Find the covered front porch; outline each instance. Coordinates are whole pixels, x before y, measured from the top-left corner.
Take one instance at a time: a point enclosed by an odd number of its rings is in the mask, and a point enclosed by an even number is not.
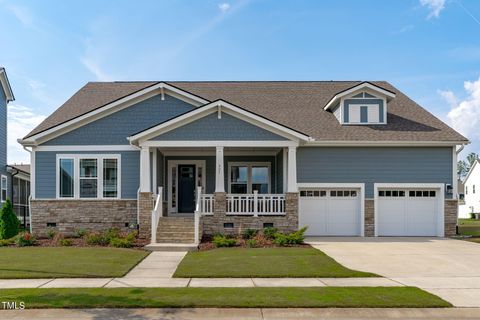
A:
[[[139,203],[142,209],[142,199],[153,199],[149,229],[152,242],[199,242],[203,234],[228,233],[237,233],[246,228],[258,229],[268,226],[274,226],[283,230],[291,230],[297,227],[297,219],[287,218],[289,207],[287,196],[290,192],[296,195],[296,145],[290,141],[269,141],[241,143],[223,142],[224,145],[213,145],[201,146],[202,142],[196,141],[193,146],[180,147],[158,142],[153,145],[142,146],[140,160],[141,165]],[[145,233],[146,218],[140,217],[140,227]],[[145,216],[146,212],[140,209],[139,214]],[[297,205],[294,201],[294,206],[293,211],[297,211]]]

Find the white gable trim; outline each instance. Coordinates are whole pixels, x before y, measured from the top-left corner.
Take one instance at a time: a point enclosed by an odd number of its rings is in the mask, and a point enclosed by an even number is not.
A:
[[[291,140],[298,141],[312,141],[313,139],[306,135],[279,124],[231,104],[222,100],[218,100],[210,103],[153,127],[138,133],[128,138],[131,143],[144,142],[152,138],[190,123],[215,112],[219,113],[224,112],[249,123]]]
[[[164,82],[159,83],[151,86],[132,94],[99,108],[91,111],[83,115],[32,136],[26,139],[19,140],[19,143],[26,146],[32,146],[40,144],[92,122],[129,107],[154,96],[167,94],[171,96],[191,104],[196,107],[209,103],[209,101],[179,89]]]
[[[467,182],[470,176],[470,175],[473,171],[479,161],[478,159],[476,160],[475,160],[463,182],[464,184],[464,186]]]
[[[15,100],[14,97],[13,92],[10,85],[6,72],[4,68],[0,68],[0,84],[2,87],[5,93],[7,100],[6,102],[14,101]]]
[[[359,91],[367,89],[387,97],[387,99],[391,99],[396,97],[396,94],[390,91],[386,90],[367,82],[364,82],[351,88],[341,92],[335,95],[327,104],[324,108],[324,110],[328,110],[334,106],[335,106],[339,99],[343,97],[348,96]]]

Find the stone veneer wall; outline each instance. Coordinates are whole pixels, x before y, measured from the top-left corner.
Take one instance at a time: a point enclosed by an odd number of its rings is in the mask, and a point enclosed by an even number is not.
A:
[[[298,193],[286,193],[286,201],[285,206],[286,214],[283,216],[265,216],[259,215],[258,217],[248,216],[226,216],[226,193],[222,192],[216,192],[214,195],[215,199],[214,206],[214,214],[210,216],[203,216],[201,223],[203,231],[203,235],[211,236],[217,233],[228,234],[239,234],[244,230],[249,228],[258,230],[263,228],[263,223],[273,223],[274,227],[283,232],[292,232],[298,230]],[[224,228],[224,223],[234,223],[234,228]]]
[[[364,215],[365,219],[364,232],[364,236],[367,237],[373,237],[374,235],[375,228],[374,207],[374,200],[372,199],[370,200],[365,200],[364,205]]]
[[[139,238],[151,239],[151,226],[152,212],[154,208],[154,201],[152,192],[139,192],[139,202],[138,206],[139,214]]]
[[[137,200],[31,200],[32,224],[32,231],[35,236],[42,237],[46,236],[47,227],[47,223],[57,223],[54,229],[66,235],[72,235],[76,229],[83,228],[92,231],[101,231],[106,229],[115,227],[125,231],[130,230],[127,225],[132,225],[136,226],[137,220]]]
[[[445,233],[445,237],[450,237],[456,235],[456,229],[458,213],[458,200],[445,200],[444,209]]]

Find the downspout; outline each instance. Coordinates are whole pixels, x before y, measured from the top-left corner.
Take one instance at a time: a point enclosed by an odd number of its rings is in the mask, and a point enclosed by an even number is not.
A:
[[[31,235],[32,233],[32,222],[31,205],[31,200],[32,198],[31,193],[31,189],[30,190],[30,194],[28,198],[29,214],[29,229]],[[32,153],[32,151],[27,149],[27,147],[26,146],[22,146],[24,147],[22,148],[30,154],[30,159],[32,159],[31,155]],[[30,187],[31,187],[31,183],[32,177],[30,174]],[[32,166],[32,163],[29,165]],[[35,179],[35,177],[32,178]]]
[[[16,168],[10,167],[16,172],[11,174],[12,179],[11,182],[11,198],[12,206],[14,206],[14,198],[13,200],[14,193],[14,189],[13,185],[14,185],[13,181],[15,176],[19,173],[19,170],[15,169]],[[23,220],[24,228],[26,227],[26,214],[24,210],[23,216]]]

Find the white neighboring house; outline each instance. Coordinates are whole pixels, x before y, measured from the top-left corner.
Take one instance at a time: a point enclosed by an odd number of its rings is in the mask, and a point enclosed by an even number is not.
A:
[[[465,200],[464,205],[459,205],[459,218],[469,218],[471,213],[480,213],[480,169],[479,160],[477,159],[473,164],[470,170],[465,179],[464,184]]]

